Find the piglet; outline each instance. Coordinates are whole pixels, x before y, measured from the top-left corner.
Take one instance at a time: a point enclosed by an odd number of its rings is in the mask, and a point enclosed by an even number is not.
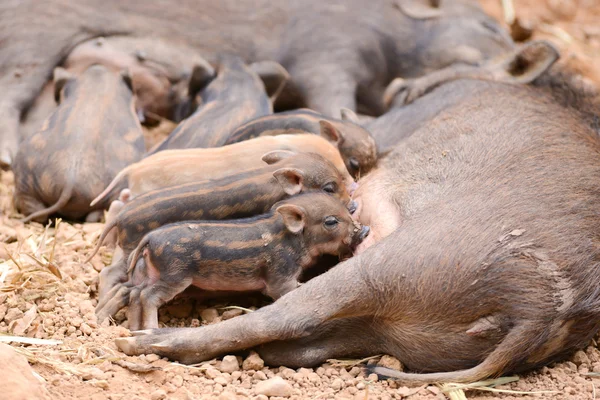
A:
[[[134,100],[130,77],[126,74],[115,73],[100,65],[92,65],[76,79],[60,67],[54,70],[55,98],[60,104],[45,122],[40,132],[30,137],[21,144],[14,163],[15,185],[14,203],[18,211],[27,216],[25,222],[33,220],[43,222],[52,214],[57,213],[68,218],[77,219],[87,216],[87,221],[98,221],[101,215],[99,211],[108,206],[114,192],[107,193],[105,198],[91,207],[89,202],[99,194],[121,169],[141,158],[144,151],[144,142],[141,128],[134,109]]]
[[[150,153],[171,149],[219,147],[223,145],[233,130],[242,124],[252,119],[273,113],[272,100],[282,89],[289,76],[287,72],[280,64],[271,61],[257,62],[247,66],[239,56],[227,55],[221,55],[214,80],[212,74],[207,72],[203,66],[196,67],[191,76],[188,92],[191,99],[200,96],[202,103],[193,114],[181,122],[169,136]]]
[[[357,115],[349,109],[341,109],[341,120],[336,119],[325,116],[309,109],[300,109],[292,111],[283,112],[254,119],[237,128],[229,137],[225,144],[231,144],[261,136],[270,136],[297,133],[313,133],[321,136],[337,146],[348,170],[355,179],[369,172],[375,165],[377,161],[377,150],[375,142],[368,130],[360,126]]]
[[[263,160],[268,164],[260,168],[219,179],[176,186],[150,192],[135,198],[122,206],[114,218],[107,223],[95,249],[89,257],[88,261],[94,256],[109,233],[116,228],[119,248],[124,253],[122,258],[113,256],[113,264],[100,273],[98,312],[99,317],[111,315],[111,311],[102,312],[104,300],[115,286],[126,279],[126,262],[127,258],[147,233],[166,224],[189,220],[221,220],[250,217],[265,213],[277,202],[298,194],[318,191],[329,194],[348,206],[352,213],[356,206],[349,196],[343,184],[342,177],[332,164],[317,154],[307,153],[296,154],[284,151],[274,151],[264,155]],[[111,210],[116,203],[121,203],[116,201],[111,206]]]
[[[184,222],[168,225],[151,232],[144,237],[131,257],[129,270],[131,286],[128,316],[131,330],[158,328],[157,309],[190,286],[212,291],[260,291],[274,300],[299,287],[298,279],[303,270],[315,263],[319,256],[326,254],[341,256],[351,254],[351,249],[369,234],[369,228],[354,221],[344,205],[332,197],[324,194],[313,193],[298,196],[275,204],[269,213],[253,218],[216,222]],[[144,259],[137,263],[141,255]]]
[[[285,135],[261,137],[222,147],[202,149],[186,149],[161,151],[123,169],[108,186],[91,204],[95,205],[111,193],[126,180],[132,198],[150,191],[183,184],[197,182],[204,180],[217,179],[264,166],[262,156],[267,152],[278,150],[286,150],[296,152],[310,152],[318,154],[332,163],[343,177],[344,183],[350,194],[356,189],[357,185],[353,178],[349,174],[337,148],[327,141],[319,136],[310,134]]]

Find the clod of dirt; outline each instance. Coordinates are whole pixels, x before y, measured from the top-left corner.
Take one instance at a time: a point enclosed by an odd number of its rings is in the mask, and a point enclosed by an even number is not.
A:
[[[243,361],[242,368],[244,371],[253,370],[257,371],[262,369],[264,366],[264,362],[262,359],[256,352],[252,351],[248,357]]]
[[[14,400],[48,400],[49,396],[41,382],[35,377],[32,369],[25,358],[17,353],[11,346],[4,344],[0,344],[0,365],[2,365],[2,379],[0,379],[0,393],[3,398]]]
[[[227,373],[231,373],[240,369],[238,361],[236,357],[231,355],[230,355],[223,357],[223,359],[218,367],[221,372]]]

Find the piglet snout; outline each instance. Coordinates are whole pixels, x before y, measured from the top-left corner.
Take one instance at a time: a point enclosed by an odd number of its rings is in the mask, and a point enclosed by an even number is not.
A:
[[[347,207],[351,215],[357,210],[358,204],[356,201],[352,200],[348,203],[348,205]]]
[[[359,232],[356,233],[353,239],[352,247],[354,248],[357,246],[369,235],[370,231],[370,227],[365,225],[363,225]]]

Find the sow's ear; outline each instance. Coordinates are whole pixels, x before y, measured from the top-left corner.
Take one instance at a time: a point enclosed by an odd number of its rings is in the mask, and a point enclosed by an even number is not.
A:
[[[286,204],[279,206],[276,210],[276,212],[280,213],[283,218],[284,223],[287,229],[292,233],[296,234],[300,233],[304,229],[305,223],[305,216],[306,214],[303,208],[292,204]]]
[[[415,19],[426,19],[437,18],[441,16],[442,12],[440,8],[441,4],[441,0],[395,0],[396,7],[404,14],[410,18]]]
[[[256,62],[249,65],[250,69],[258,75],[263,82],[267,94],[272,102],[274,102],[280,94],[289,78],[289,74],[285,68],[278,63],[273,61],[262,61],[260,62]]]
[[[56,67],[53,72],[54,90],[54,96],[56,103],[60,103],[60,94],[67,82],[74,79],[74,76],[62,67]]]
[[[194,66],[190,78],[188,88],[188,97],[193,98],[201,91],[214,79],[216,75],[216,71],[206,60]]]
[[[275,171],[273,175],[279,183],[283,188],[285,193],[291,196],[301,193],[303,184],[303,173],[299,169],[293,168],[282,168]]]
[[[527,84],[535,80],[549,69],[560,57],[560,53],[553,45],[546,41],[541,40],[527,43],[510,55],[502,64],[503,72],[501,80],[513,83]]]
[[[274,164],[282,160],[290,157],[295,155],[297,153],[291,152],[293,151],[281,150],[274,150],[263,155],[261,160],[270,165]]]

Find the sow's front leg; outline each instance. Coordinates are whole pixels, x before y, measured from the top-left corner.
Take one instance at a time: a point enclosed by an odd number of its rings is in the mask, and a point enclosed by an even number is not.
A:
[[[134,332],[134,337],[116,339],[116,345],[128,355],[154,353],[186,363],[196,363],[229,353],[276,341],[297,339],[309,336],[318,330],[326,321],[335,319],[373,315],[377,306],[375,295],[364,280],[360,256],[349,260],[282,297],[274,303],[250,314],[209,326],[194,328],[157,329]]]

